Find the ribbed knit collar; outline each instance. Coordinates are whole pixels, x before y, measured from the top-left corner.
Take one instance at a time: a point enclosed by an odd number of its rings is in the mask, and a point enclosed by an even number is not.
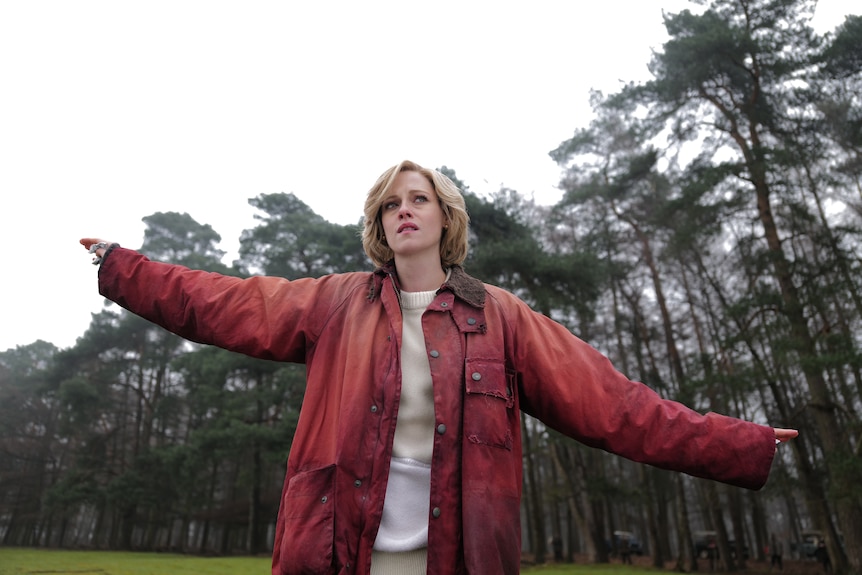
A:
[[[433,300],[439,290],[434,290],[415,292],[411,292],[400,290],[399,295],[402,308],[406,310],[421,309],[427,308]],[[446,275],[442,286],[451,278],[451,268],[446,270]]]

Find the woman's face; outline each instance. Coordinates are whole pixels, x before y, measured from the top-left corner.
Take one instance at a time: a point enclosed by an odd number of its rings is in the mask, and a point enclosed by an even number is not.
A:
[[[439,248],[443,228],[446,224],[445,217],[438,198],[430,181],[421,173],[413,171],[402,171],[396,177],[390,190],[381,205],[381,221],[387,243],[397,258],[435,255],[439,260]]]

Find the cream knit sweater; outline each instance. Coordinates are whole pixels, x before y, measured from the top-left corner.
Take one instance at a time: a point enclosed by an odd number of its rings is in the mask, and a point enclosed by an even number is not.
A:
[[[401,361],[402,383],[390,471],[381,524],[374,547],[372,559],[372,575],[408,575],[425,573],[430,489],[430,463],[433,449],[434,417],[433,389],[421,321],[422,314],[435,297],[436,291],[422,292],[401,292],[401,299],[403,319]]]

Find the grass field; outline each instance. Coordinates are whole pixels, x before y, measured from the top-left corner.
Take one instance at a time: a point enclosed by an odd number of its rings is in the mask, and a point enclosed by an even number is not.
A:
[[[104,575],[268,575],[270,571],[270,557],[202,557],[172,554],[99,551],[78,551],[20,548],[0,548],[0,575],[47,574]],[[605,575],[646,574],[650,569],[639,567],[627,567],[620,564],[600,565],[579,565],[543,566],[523,569],[521,573],[540,575]]]

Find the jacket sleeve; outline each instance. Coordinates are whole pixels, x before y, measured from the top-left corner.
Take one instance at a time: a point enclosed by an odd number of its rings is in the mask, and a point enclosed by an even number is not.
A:
[[[260,358],[304,363],[306,350],[327,315],[328,303],[334,295],[325,288],[326,278],[289,281],[281,278],[260,276],[244,279],[152,261],[132,250],[115,248],[103,262],[99,271],[99,293],[126,309],[184,338]]]
[[[773,428],[714,413],[701,414],[678,402],[664,399],[646,385],[630,380],[614,368],[606,357],[559,324],[531,310],[522,301],[510,323],[513,361],[521,376],[519,393],[522,409],[551,427],[587,445],[600,448],[637,462],[751,489],[760,489],[767,481],[776,447]]]

